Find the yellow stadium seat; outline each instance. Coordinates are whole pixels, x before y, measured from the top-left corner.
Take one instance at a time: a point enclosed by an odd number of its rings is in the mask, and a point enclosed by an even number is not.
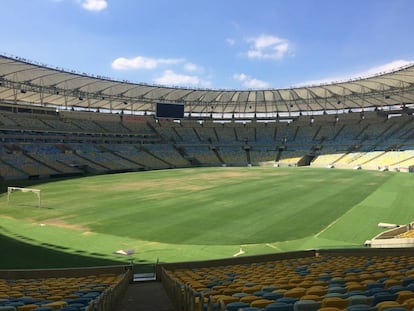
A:
[[[406,305],[408,310],[413,310],[414,306],[414,298],[410,298],[406,300],[402,303]]]
[[[399,304],[398,302],[394,301],[384,301],[377,304],[376,305],[377,310],[379,311],[383,311],[387,309],[400,307],[407,309],[407,305],[403,304]]]
[[[256,300],[259,300],[260,298],[259,296],[251,295],[246,295],[248,296],[241,297],[240,300],[242,302],[250,303]]]
[[[307,289],[305,288],[300,287],[296,287],[286,291],[284,294],[285,297],[288,297],[299,298],[303,296],[307,293]]]
[[[306,295],[314,295],[321,296],[325,295],[327,290],[326,286],[312,286],[306,290]]]
[[[42,305],[42,307],[51,307],[55,309],[56,310],[61,309],[67,305],[67,302],[63,301],[56,301]]]
[[[251,307],[264,308],[268,305],[274,302],[274,300],[264,299],[259,299],[254,301],[253,301],[250,303]]]
[[[28,305],[18,306],[17,309],[19,311],[29,311],[37,308],[40,306],[33,304],[26,304]]]
[[[347,308],[349,302],[348,299],[346,299],[338,297],[327,297],[322,300],[322,307],[334,307],[340,309],[346,309],[346,306]]]
[[[404,303],[406,300],[414,298],[414,292],[408,290],[404,290],[397,293],[398,297],[396,301],[399,303]]]

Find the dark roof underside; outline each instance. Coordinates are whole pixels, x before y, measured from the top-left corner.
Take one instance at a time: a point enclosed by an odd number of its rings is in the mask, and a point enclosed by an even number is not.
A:
[[[72,107],[88,109],[96,109],[114,111],[124,110],[133,113],[140,111],[154,112],[156,102],[185,103],[185,113],[200,114],[216,113],[221,114],[246,114],[255,113],[259,114],[312,112],[319,111],[377,108],[414,103],[414,64],[395,71],[375,76],[330,84],[283,89],[249,90],[224,90],[181,88],[160,86],[117,81],[75,73],[27,62],[19,58],[12,58],[0,55],[0,100],[37,105],[55,107],[59,109],[68,109]]]

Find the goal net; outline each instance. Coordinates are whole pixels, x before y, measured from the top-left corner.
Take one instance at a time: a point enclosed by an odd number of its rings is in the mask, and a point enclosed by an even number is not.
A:
[[[37,197],[38,201],[38,207],[41,207],[41,190],[39,189],[28,188],[14,187],[8,187],[7,201],[8,205],[10,201],[10,197],[13,192],[18,191],[25,193],[28,192],[34,193]]]

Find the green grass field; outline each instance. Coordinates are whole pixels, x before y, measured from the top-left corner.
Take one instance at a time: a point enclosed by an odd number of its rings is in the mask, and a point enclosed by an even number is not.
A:
[[[33,193],[13,193],[8,205],[6,192],[0,195],[0,232],[4,238],[17,242],[37,246],[43,252],[51,250],[74,256],[80,255],[109,262],[117,261],[154,262],[158,259],[163,262],[197,260],[231,257],[243,249],[245,255],[316,248],[359,247],[379,232],[378,222],[405,224],[414,219],[414,191],[414,177],[410,174],[386,172],[303,168],[244,167],[240,168],[205,168],[165,170],[97,176],[47,182],[33,186],[42,190],[42,207],[37,209],[37,199]],[[134,255],[127,257],[114,254],[119,249],[135,249]]]

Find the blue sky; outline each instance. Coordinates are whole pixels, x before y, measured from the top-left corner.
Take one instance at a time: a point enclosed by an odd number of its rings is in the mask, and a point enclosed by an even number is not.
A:
[[[0,0],[2,31],[0,38],[0,52],[67,69],[123,80],[173,86],[222,89],[284,88],[293,86],[323,83],[370,75],[414,62],[414,24],[412,20],[414,1],[408,0],[174,0]]]

